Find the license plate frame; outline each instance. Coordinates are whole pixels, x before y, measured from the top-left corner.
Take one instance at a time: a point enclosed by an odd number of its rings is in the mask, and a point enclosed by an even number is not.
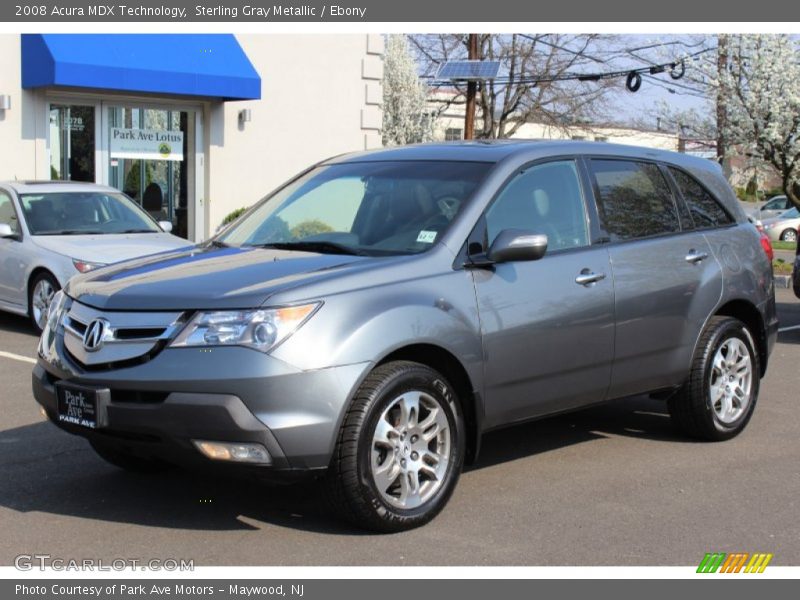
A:
[[[57,406],[57,417],[59,422],[89,429],[98,429],[106,425],[106,413],[105,409],[109,393],[108,389],[94,387],[62,382],[58,382],[56,386]]]

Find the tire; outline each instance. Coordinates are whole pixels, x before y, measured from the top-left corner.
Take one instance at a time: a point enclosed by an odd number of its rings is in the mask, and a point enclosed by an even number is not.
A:
[[[422,364],[406,361],[396,361],[379,366],[368,376],[359,389],[343,421],[325,483],[329,499],[334,509],[341,517],[362,528],[380,532],[397,532],[421,526],[433,519],[447,503],[457,483],[464,460],[465,444],[465,431],[461,407],[452,387],[441,374]],[[419,408],[412,412],[416,400]]]
[[[28,313],[32,324],[37,334],[41,334],[46,322],[47,314],[47,309],[54,294],[61,289],[61,287],[55,277],[49,272],[43,271],[35,276],[31,281],[28,290]]]
[[[94,451],[104,460],[114,466],[130,472],[143,473],[157,473],[168,469],[169,465],[161,461],[140,457],[130,453],[118,447],[93,440],[90,440],[90,444]]]
[[[780,241],[793,242],[797,242],[797,231],[790,228],[783,231],[780,236]]]
[[[729,317],[713,317],[709,321],[699,340],[688,380],[667,402],[671,417],[678,429],[691,437],[711,441],[727,440],[737,435],[745,428],[751,417],[757,401],[760,381],[760,371],[759,358],[753,347],[753,338],[746,325],[737,319]]]

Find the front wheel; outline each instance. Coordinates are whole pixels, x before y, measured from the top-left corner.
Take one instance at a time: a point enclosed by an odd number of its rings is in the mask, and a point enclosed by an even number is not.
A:
[[[330,499],[335,509],[346,519],[361,527],[382,532],[394,532],[410,529],[427,523],[440,512],[449,499],[456,485],[463,464],[465,445],[463,419],[460,406],[453,389],[442,375],[425,365],[406,361],[398,361],[379,366],[366,379],[358,391],[344,420],[326,481]]]
[[[32,323],[37,333],[41,334],[47,320],[48,309],[54,295],[61,287],[53,275],[48,272],[41,272],[30,282],[28,302],[29,306],[29,314]]]
[[[752,336],[746,325],[737,319],[729,317],[712,317],[701,335],[688,379],[681,389],[668,401],[670,415],[679,429],[693,437],[714,441],[724,440],[734,437],[742,431],[750,420],[757,400],[760,380],[759,358],[753,347]]]
[[[797,242],[797,231],[793,229],[788,229],[781,233],[780,239],[781,241],[790,242]]]

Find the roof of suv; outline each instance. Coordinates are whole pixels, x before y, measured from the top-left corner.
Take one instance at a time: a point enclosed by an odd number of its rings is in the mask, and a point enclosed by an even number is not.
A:
[[[25,181],[0,181],[0,185],[11,189],[18,194],[54,193],[61,192],[94,192],[119,193],[117,189],[110,187],[93,183],[64,181],[32,180]]]
[[[670,151],[649,148],[602,142],[570,140],[540,140],[504,139],[425,143],[346,154],[329,159],[328,163],[401,160],[444,160],[490,162],[498,162],[510,157],[528,155],[532,159],[568,154],[601,155],[609,155],[646,158],[677,164],[707,168],[712,162],[706,159]]]

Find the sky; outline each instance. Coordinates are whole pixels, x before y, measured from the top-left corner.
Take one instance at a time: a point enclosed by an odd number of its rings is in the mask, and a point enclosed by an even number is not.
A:
[[[639,35],[623,34],[603,38],[588,53],[592,59],[579,67],[572,67],[571,72],[607,73],[665,63],[685,57],[704,49],[714,49],[716,37],[683,34],[667,35]],[[656,129],[656,106],[665,101],[673,111],[684,111],[693,109],[704,114],[710,107],[707,100],[699,98],[684,87],[693,85],[689,78],[693,72],[697,76],[696,59],[690,58],[686,60],[686,76],[678,80],[673,80],[668,72],[653,75],[645,74],[640,89],[634,93],[627,91],[624,76],[614,80],[615,91],[607,96],[607,118],[602,120],[623,124],[633,124],[649,128]],[[554,50],[567,58],[579,47],[580,40],[571,40],[567,37],[546,38],[564,45]],[[503,66],[499,75],[507,74],[507,67]],[[704,57],[712,56],[712,52],[707,52]],[[419,65],[424,69],[424,59]]]
[[[667,72],[644,78],[641,88],[635,93],[627,92],[624,79],[619,80],[619,91],[611,97],[611,117],[623,122],[634,116],[645,118],[659,102],[667,102],[674,110],[696,110],[702,113],[709,105],[709,101],[695,97],[679,85],[691,85],[686,77],[674,82]],[[677,44],[639,51],[633,54],[653,62],[665,62],[671,56],[677,58],[684,54],[696,51],[689,46],[703,41],[703,37],[680,34],[669,36],[647,36],[629,35],[619,36],[614,45],[626,48],[632,48],[654,44],[661,44],[673,42],[684,42],[686,46]],[[633,57],[621,59],[614,63],[614,68],[622,68],[647,66],[647,62]],[[713,48],[714,40],[705,38],[705,43]],[[690,60],[687,64],[687,77],[693,66]],[[655,118],[650,126],[656,127]]]

